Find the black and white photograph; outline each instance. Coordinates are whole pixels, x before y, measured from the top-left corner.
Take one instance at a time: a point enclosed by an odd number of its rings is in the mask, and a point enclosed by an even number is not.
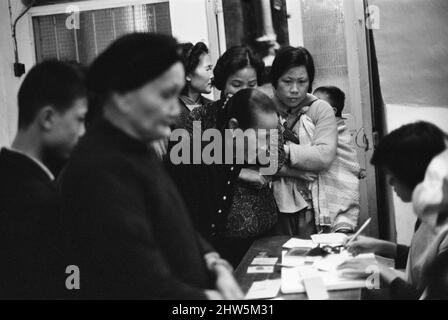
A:
[[[273,317],[297,305],[290,300],[448,300],[448,19],[448,0],[0,0],[0,300],[83,300],[161,300],[158,319],[189,319],[230,317]],[[233,300],[209,303],[204,300]]]

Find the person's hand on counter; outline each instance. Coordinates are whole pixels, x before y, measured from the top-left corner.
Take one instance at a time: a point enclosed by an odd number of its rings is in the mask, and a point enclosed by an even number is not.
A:
[[[387,241],[365,236],[359,236],[346,247],[351,252],[355,254],[366,253],[373,253],[389,258],[395,258],[396,254],[397,246],[395,243]],[[346,241],[347,244],[350,240],[351,236]]]
[[[205,259],[207,267],[216,277],[216,282],[215,282],[217,291],[223,299],[228,300],[236,300],[243,299],[244,295],[239,286],[233,275],[233,269],[231,265],[225,260],[221,258],[217,252],[210,252],[205,255]],[[214,292],[209,292],[211,298],[219,298]]]

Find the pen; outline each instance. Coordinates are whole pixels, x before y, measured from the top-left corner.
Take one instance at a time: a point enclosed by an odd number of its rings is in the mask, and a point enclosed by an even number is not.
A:
[[[372,218],[370,218],[365,221],[365,222],[359,229],[345,245],[345,247],[348,247],[361,233],[367,226],[370,223],[371,219]]]

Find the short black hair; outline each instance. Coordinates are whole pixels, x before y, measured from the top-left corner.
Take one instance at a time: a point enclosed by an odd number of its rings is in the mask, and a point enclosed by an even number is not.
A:
[[[121,37],[115,41],[93,61],[87,75],[87,84],[89,93],[96,103],[102,106],[111,93],[115,92],[122,94],[139,88],[161,75],[175,63],[180,61],[179,49],[177,41],[170,36],[166,35],[151,33],[132,33]]]
[[[209,50],[207,46],[203,42],[199,42],[194,45],[191,43],[184,43],[180,45],[181,51],[181,59],[185,70],[185,74],[187,75],[195,71],[198,66],[200,62],[200,59],[203,54],[208,54]],[[182,94],[185,95],[187,94],[186,90],[188,89],[188,85],[186,84],[182,91]]]
[[[345,104],[345,94],[342,90],[335,86],[322,86],[314,90],[314,93],[319,92],[320,92],[324,93],[328,95],[330,102],[329,100],[330,105],[334,108],[336,108],[336,117],[342,117],[342,112],[344,108]]]
[[[219,58],[213,71],[214,77],[213,84],[217,89],[222,91],[225,87],[228,78],[233,74],[240,70],[250,66],[254,68],[256,72],[257,76],[257,83],[260,84],[263,78],[264,67],[264,63],[257,54],[252,51],[249,47],[245,46],[235,46],[230,48]]]
[[[423,179],[427,168],[432,159],[446,148],[445,140],[447,136],[443,131],[433,124],[422,121],[404,125],[386,135],[379,143],[372,156],[371,163],[376,166],[381,166],[387,169],[410,188],[413,190]]]
[[[225,107],[225,120],[221,122],[226,126],[230,119],[235,118],[238,122],[240,128],[244,130],[253,127],[257,115],[261,113],[269,113],[276,114],[277,110],[274,101],[268,96],[259,90],[251,88],[247,88],[239,91],[229,99]]]
[[[290,69],[296,67],[303,66],[306,68],[308,75],[310,84],[308,89],[308,93],[312,93],[312,85],[314,80],[315,74],[315,70],[314,61],[312,56],[306,48],[302,47],[295,47],[287,46],[280,49],[277,54],[273,62],[271,69],[270,76],[271,82],[274,88],[277,88],[279,78]]]
[[[81,72],[74,67],[66,63],[55,60],[48,60],[40,63],[31,68],[22,83],[18,92],[18,117],[19,129],[24,129],[31,125],[39,111],[46,106],[50,106],[59,112],[63,112],[71,108],[76,99],[86,97],[87,93]]]

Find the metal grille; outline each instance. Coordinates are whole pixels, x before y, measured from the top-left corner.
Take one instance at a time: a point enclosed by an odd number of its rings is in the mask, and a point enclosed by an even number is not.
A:
[[[79,15],[79,28],[67,28],[66,23],[69,14],[61,14],[33,17],[33,24],[36,54],[36,60],[39,62],[46,59],[56,59],[64,61],[76,61],[82,64],[87,65],[114,40],[125,34],[136,31],[145,32],[157,32],[171,35],[171,25],[169,7],[169,2],[164,2],[153,4],[139,5],[100,10],[82,11]]]
[[[316,68],[316,74],[314,88],[323,85],[333,85],[338,87],[346,93],[346,106],[344,109],[344,113],[350,112],[349,81],[348,75],[347,56],[343,0],[301,0],[304,45],[310,52],[313,56]]]

